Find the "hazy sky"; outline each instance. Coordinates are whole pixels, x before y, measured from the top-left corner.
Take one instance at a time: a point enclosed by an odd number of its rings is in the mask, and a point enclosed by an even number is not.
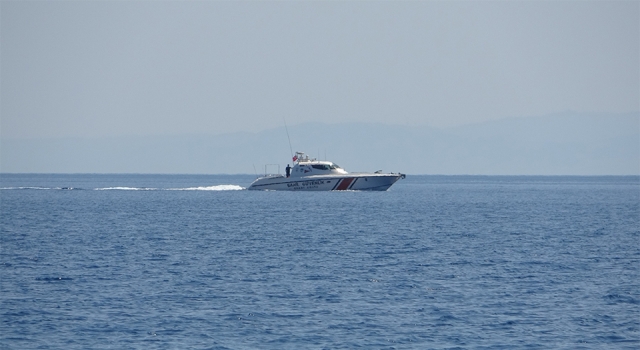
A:
[[[0,7],[0,124],[2,138],[72,137],[260,131],[287,123],[364,121],[414,125],[450,126],[501,118],[540,115],[570,110],[580,112],[624,112],[640,110],[640,2],[592,1],[461,2],[427,1],[387,2],[205,1],[135,2],[113,1],[1,2]]]

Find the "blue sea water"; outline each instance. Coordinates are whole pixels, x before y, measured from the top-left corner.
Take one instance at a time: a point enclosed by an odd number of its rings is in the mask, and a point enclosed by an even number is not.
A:
[[[61,175],[1,174],[0,179],[0,349],[448,349],[639,349],[640,345],[640,177],[533,177],[409,176],[385,192],[269,192],[238,190],[250,184],[253,176],[155,175]]]

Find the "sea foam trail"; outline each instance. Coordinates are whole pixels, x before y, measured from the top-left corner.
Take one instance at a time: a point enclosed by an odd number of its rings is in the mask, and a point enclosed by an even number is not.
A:
[[[236,185],[226,184],[224,185],[204,186],[196,187],[174,188],[161,188],[139,187],[116,186],[110,187],[93,188],[93,190],[100,191],[109,191],[113,190],[120,191],[188,191],[219,191],[242,190],[246,188]],[[45,187],[23,186],[18,187],[0,187],[0,190],[80,190],[80,188],[64,187]]]
[[[217,185],[213,186],[198,187],[180,188],[173,188],[168,190],[174,190],[195,191],[221,191],[238,190],[242,190],[246,189],[242,187],[237,185]]]
[[[160,190],[157,188],[147,188],[129,187],[108,187],[104,188],[95,188],[95,190],[117,190],[136,191],[147,191]]]
[[[95,190],[113,190],[136,191],[160,191],[164,190],[175,191],[219,191],[242,190],[246,189],[237,185],[215,185],[213,186],[187,187],[185,188],[165,188],[167,189],[159,188],[133,187],[113,187],[99,188],[95,188]]]

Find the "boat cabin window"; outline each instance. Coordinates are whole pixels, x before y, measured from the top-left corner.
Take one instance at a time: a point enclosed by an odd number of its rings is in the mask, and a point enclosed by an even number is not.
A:
[[[313,164],[311,165],[314,169],[325,170],[329,170],[329,166],[324,164]]]
[[[336,164],[331,164],[330,167],[332,169],[342,169]]]

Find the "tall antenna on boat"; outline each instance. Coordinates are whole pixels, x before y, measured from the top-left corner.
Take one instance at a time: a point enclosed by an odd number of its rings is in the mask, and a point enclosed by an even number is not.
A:
[[[285,123],[285,128],[287,135],[290,148],[291,155],[291,159],[293,159],[293,153],[290,138],[288,131],[288,128],[286,122],[286,120],[283,116],[284,125]]]

